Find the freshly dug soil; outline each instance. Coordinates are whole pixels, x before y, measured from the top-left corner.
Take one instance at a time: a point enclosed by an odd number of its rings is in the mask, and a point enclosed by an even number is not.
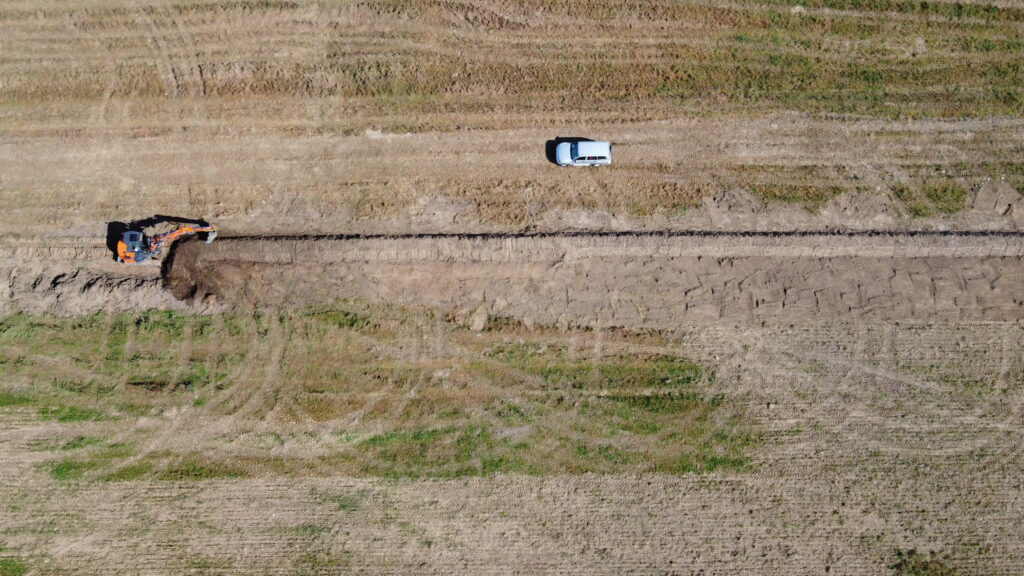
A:
[[[470,314],[482,308],[489,314],[545,324],[618,326],[638,328],[674,328],[682,323],[755,322],[771,318],[792,320],[881,319],[1010,320],[1024,318],[1024,244],[1020,235],[955,233],[899,234],[800,233],[784,234],[738,234],[704,233],[648,234],[618,233],[592,234],[251,237],[226,238],[208,246],[196,242],[182,243],[164,269],[165,282],[173,294],[187,300],[251,306],[299,305],[351,298],[435,307],[458,314]]]

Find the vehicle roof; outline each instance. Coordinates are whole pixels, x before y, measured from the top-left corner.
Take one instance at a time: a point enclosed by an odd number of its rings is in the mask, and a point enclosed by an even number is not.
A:
[[[582,156],[610,156],[610,142],[582,141],[578,143],[577,151],[577,155]]]

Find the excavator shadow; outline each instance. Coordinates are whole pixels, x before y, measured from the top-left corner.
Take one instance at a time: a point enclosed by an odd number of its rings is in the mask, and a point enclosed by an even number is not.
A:
[[[189,224],[197,226],[210,226],[206,220],[157,214],[144,219],[136,220],[127,223],[118,221],[107,222],[106,246],[113,260],[117,261],[117,245],[126,231],[142,231],[146,228],[169,222],[185,224]]]

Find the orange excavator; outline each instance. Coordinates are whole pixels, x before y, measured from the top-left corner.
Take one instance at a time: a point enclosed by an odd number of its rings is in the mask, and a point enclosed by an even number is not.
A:
[[[149,237],[140,230],[126,230],[116,246],[118,262],[130,264],[140,264],[159,256],[165,244],[173,242],[179,238],[192,235],[198,235],[207,243],[211,243],[217,235],[217,227],[212,225],[186,225],[170,232]]]

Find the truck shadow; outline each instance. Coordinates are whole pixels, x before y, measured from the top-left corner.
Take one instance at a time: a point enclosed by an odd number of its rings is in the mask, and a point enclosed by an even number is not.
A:
[[[172,222],[186,224],[192,224],[198,226],[209,226],[208,222],[202,219],[189,218],[158,214],[151,217],[132,221],[127,223],[118,221],[107,222],[106,242],[106,246],[113,260],[117,260],[117,244],[122,238],[125,232],[131,230],[142,231],[146,228],[168,222]]]
[[[579,137],[565,137],[559,136],[551,140],[548,140],[545,145],[545,154],[548,161],[553,164],[557,164],[555,153],[556,147],[563,142],[575,143],[576,142],[588,142],[593,140],[589,138]]]

